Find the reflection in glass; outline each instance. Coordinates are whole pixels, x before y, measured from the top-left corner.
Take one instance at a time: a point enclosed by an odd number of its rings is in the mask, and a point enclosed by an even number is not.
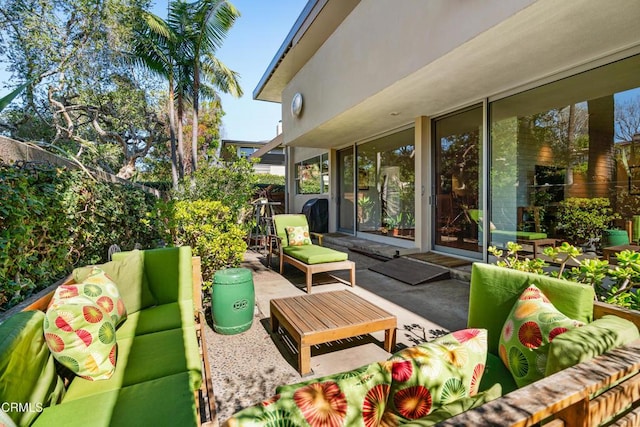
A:
[[[358,196],[357,217],[358,231],[414,240],[415,236],[415,177],[414,144],[414,129],[412,128],[358,146],[357,157],[358,175]]]

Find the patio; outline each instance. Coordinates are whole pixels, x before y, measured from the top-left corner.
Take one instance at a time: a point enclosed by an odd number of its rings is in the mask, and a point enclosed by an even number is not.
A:
[[[220,335],[207,328],[207,341],[212,373],[218,420],[222,423],[236,411],[273,395],[276,387],[351,369],[376,361],[385,360],[390,355],[382,349],[383,331],[312,348],[311,366],[313,374],[301,378],[296,369],[297,362],[294,343],[281,329],[274,339],[269,332],[269,303],[271,299],[305,294],[305,274],[288,265],[283,276],[265,266],[265,256],[257,252],[248,251],[242,266],[253,270],[256,304],[253,324],[248,331],[235,335]],[[397,316],[398,322],[396,351],[466,326],[469,291],[467,267],[463,267],[452,274],[455,278],[413,286],[395,280],[367,269],[380,260],[349,250],[349,259],[356,262],[357,284],[353,289],[347,285],[348,271],[332,275],[325,273],[314,276],[313,293],[341,290],[348,290]],[[335,243],[352,244],[333,240],[335,249],[348,250],[343,246],[336,246]],[[379,248],[393,251],[393,247]]]

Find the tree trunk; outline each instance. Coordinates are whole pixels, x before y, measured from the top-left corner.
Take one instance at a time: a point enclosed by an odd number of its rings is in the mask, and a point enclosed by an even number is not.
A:
[[[587,174],[588,180],[588,193],[590,197],[609,197],[608,191],[613,178],[614,166],[614,100],[612,95],[588,101],[589,123],[589,141],[588,164]]]
[[[192,173],[196,171],[197,167],[198,147],[198,137],[199,116],[198,118],[199,110],[199,69],[198,65],[199,60],[197,59],[194,63],[194,73],[193,96],[193,106],[192,129]]]
[[[182,95],[178,93],[177,135],[178,155],[178,166],[179,178],[182,179],[184,178],[185,165],[184,148],[183,126],[184,112],[183,102],[184,102]]]
[[[169,120],[170,138],[171,163],[171,167],[172,181],[173,189],[177,189],[179,181],[178,166],[176,148],[176,139],[174,101],[173,83],[174,82],[170,81],[170,85],[168,107]]]

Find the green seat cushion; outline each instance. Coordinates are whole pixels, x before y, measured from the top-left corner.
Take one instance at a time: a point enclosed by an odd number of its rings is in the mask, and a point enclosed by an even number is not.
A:
[[[518,387],[513,378],[511,373],[501,360],[500,357],[489,352],[487,356],[487,361],[480,385],[480,391],[484,391],[489,389],[497,384],[500,386],[502,395],[509,393],[517,389]]]
[[[129,338],[156,332],[186,327],[192,327],[195,325],[194,318],[194,309],[192,300],[184,300],[178,302],[160,305],[144,309],[130,315],[124,323],[117,329],[116,334],[117,339]]]
[[[487,358],[487,331],[479,329],[467,329],[452,333],[429,342],[405,349],[394,354],[389,360],[392,373],[392,383],[385,411],[396,424],[403,424],[426,416],[441,407],[457,400],[474,396],[478,393]]]
[[[518,298],[529,285],[533,284],[541,290],[558,310],[569,318],[585,323],[590,323],[593,318],[593,311],[594,289],[590,286],[535,274],[522,272],[484,263],[474,263],[472,267],[469,302],[468,327],[475,328],[483,328],[488,330],[488,351],[497,355],[500,333],[511,310]]]
[[[506,321],[501,333],[499,343],[499,355],[514,377],[516,383],[520,388],[543,378],[545,374],[550,343],[557,337],[584,324],[569,318],[557,310],[544,294],[534,285],[530,285],[515,303]]]
[[[295,384],[278,387],[276,391],[278,394],[265,401],[234,414],[228,422],[228,425],[239,426],[274,426],[278,425],[305,426],[327,426],[384,425],[381,421],[391,381],[391,372],[381,364],[373,363],[361,368]]]
[[[182,300],[193,300],[192,261],[192,252],[189,246],[162,248],[142,251],[144,259],[145,278],[147,278],[150,291],[155,297],[158,304],[165,304],[175,302]]]
[[[112,390],[78,399],[63,402],[63,404],[47,408],[42,413],[36,420],[33,426],[63,426],[67,427],[80,426],[193,426],[197,425],[196,405],[194,393],[190,385],[190,379],[188,373],[181,373],[144,382],[120,389]]]
[[[198,389],[202,381],[201,372],[201,362],[195,329],[191,327],[158,332],[135,337],[118,340],[118,354],[116,370],[110,380],[92,382],[81,378],[75,378],[67,390],[65,401],[72,400],[108,391],[183,372],[189,373],[192,391]]]
[[[546,375],[550,375],[561,370],[589,360],[612,349],[632,342],[640,337],[638,329],[632,322],[613,315],[607,315],[583,327],[571,330],[557,337],[551,342],[546,367]]]
[[[433,426],[454,416],[466,411],[480,406],[501,396],[501,387],[497,384],[486,391],[481,392],[474,396],[459,399],[435,409],[433,412],[426,416],[403,424],[406,427],[426,427]]]
[[[113,261],[103,264],[99,266],[106,274],[117,286],[128,313],[132,314],[144,308],[152,306],[157,303],[156,299],[149,289],[148,282],[144,273],[144,263],[143,252],[138,250],[113,254]],[[93,267],[81,267],[74,270],[72,274],[76,283],[81,283],[91,274]]]
[[[517,239],[532,240],[543,239],[547,238],[547,234],[539,232],[512,231],[502,230],[492,230],[491,235],[493,240],[498,240],[502,241],[506,238],[511,238],[515,237]]]
[[[25,405],[33,410],[23,411],[15,411],[10,406],[2,408],[17,425],[29,425],[38,414],[38,408],[58,403],[64,395],[63,381],[58,375],[55,368],[54,360],[45,342],[43,332],[44,313],[37,311],[25,311],[13,315],[0,324],[0,402],[13,402]]]
[[[305,245],[303,246],[288,246],[283,249],[284,253],[307,264],[318,264],[348,260],[348,254],[328,248],[316,245]]]

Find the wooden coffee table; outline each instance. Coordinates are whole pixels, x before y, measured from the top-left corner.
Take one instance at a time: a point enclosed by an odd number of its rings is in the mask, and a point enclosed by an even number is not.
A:
[[[270,300],[271,326],[272,332],[276,333],[280,325],[293,337],[298,347],[298,371],[302,376],[311,373],[310,363],[311,353],[311,346],[365,334],[385,329],[384,349],[391,354],[395,345],[397,320],[395,316],[387,312],[349,291],[339,291],[323,292],[279,299]]]

